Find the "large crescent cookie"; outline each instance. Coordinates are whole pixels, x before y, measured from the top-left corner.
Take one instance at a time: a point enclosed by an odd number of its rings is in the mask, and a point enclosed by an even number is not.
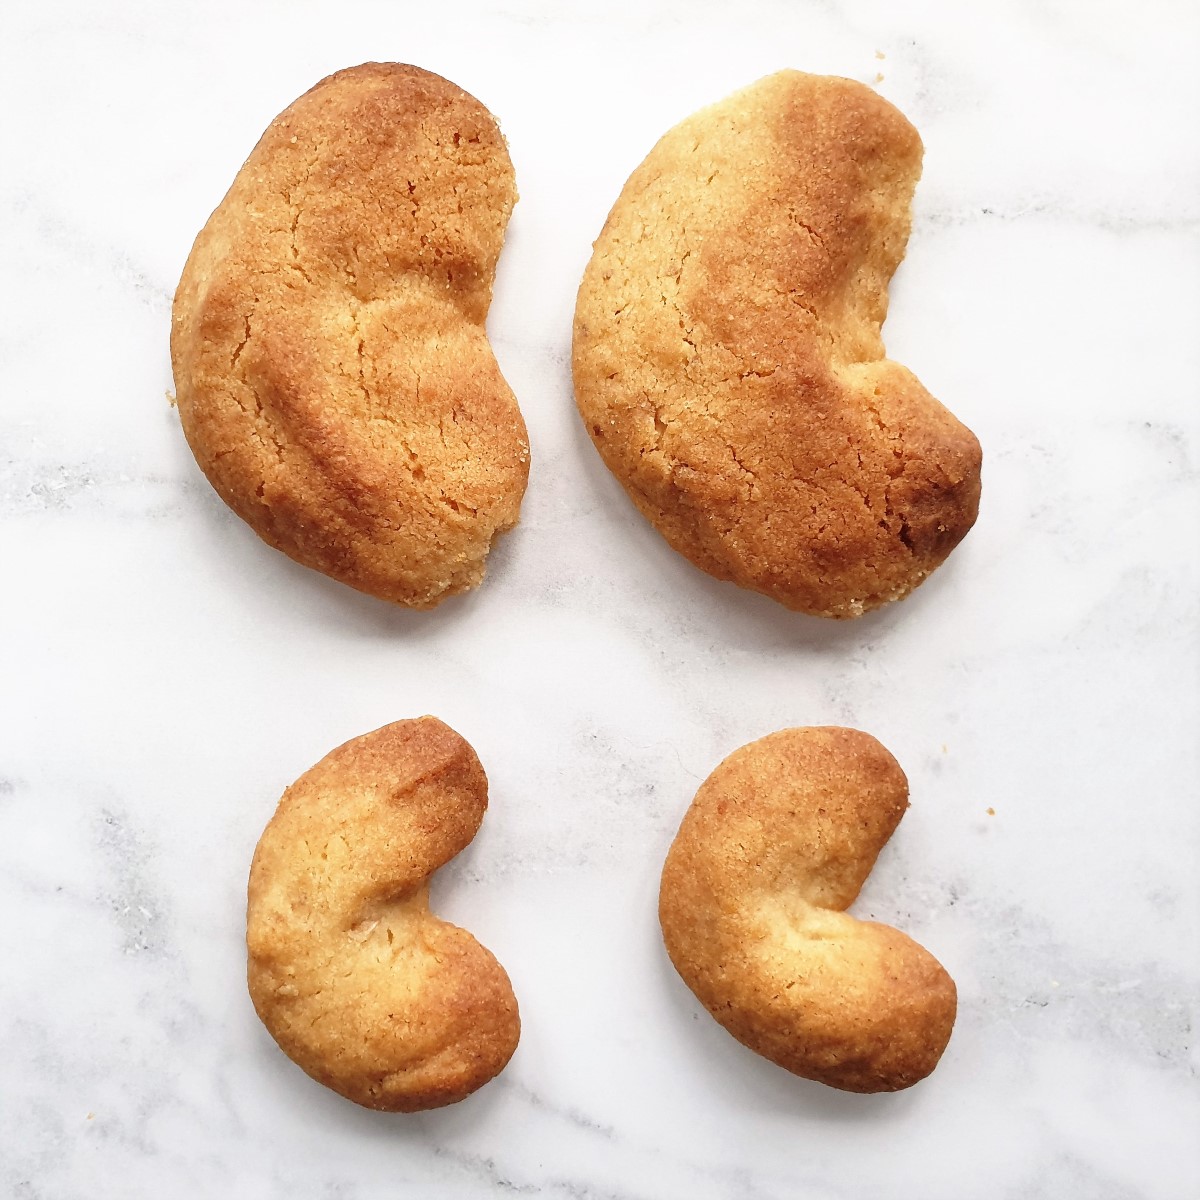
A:
[[[430,914],[428,900],[430,876],[473,840],[487,805],[487,780],[477,757],[465,740],[439,720],[429,717],[391,724],[336,748],[287,790],[258,844],[249,879],[247,929],[249,991],[259,1016],[284,1052],[316,1081],[369,1108],[408,1112],[456,1103],[494,1077],[508,1063],[520,1037],[517,1005],[506,973],[493,956],[467,932]]]
[[[660,890],[660,919],[668,955],[686,984],[716,1019],[744,1045],[798,1075],[853,1092],[892,1091],[910,1086],[931,1073],[948,1043],[956,1013],[956,986],[935,957],[898,930],[845,914],[907,807],[907,779],[891,755],[870,735],[844,728],[800,728],[778,732],[739,749],[722,762],[699,789],[665,861]]]
[[[574,379],[578,407],[601,456],[637,506],[673,547],[705,571],[812,614],[848,618],[908,594],[942,562],[975,521],[980,491],[980,448],[974,436],[926,391],[911,372],[885,357],[880,331],[887,309],[887,285],[905,250],[923,147],[912,124],[872,90],[851,81],[784,71],[690,117],[665,135],[628,180],[600,235],[579,292],[574,334]]]
[[[421,609],[479,583],[493,538],[516,523],[528,472],[528,442],[519,408],[498,367],[484,331],[498,256],[516,195],[512,167],[496,121],[478,101],[447,80],[412,66],[367,63],[322,80],[272,122],[195,242],[174,299],[172,353],[180,417],[198,463],[222,498],[268,543],[308,566],[383,599]]]

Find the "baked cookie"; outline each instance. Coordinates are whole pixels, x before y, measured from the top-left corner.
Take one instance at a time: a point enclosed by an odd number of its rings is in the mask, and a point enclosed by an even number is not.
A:
[[[419,609],[480,583],[493,537],[515,525],[528,474],[528,437],[518,406],[496,363],[484,331],[497,261],[516,194],[512,166],[496,120],[477,100],[443,78],[410,65],[368,64],[334,73],[274,119],[195,242],[175,296],[171,345],[179,415],[196,460],[220,496],[266,541],[297,561],[380,598]]]
[[[887,310],[887,285],[905,250],[923,148],[915,129],[896,109],[864,85],[784,70],[690,117],[665,135],[628,180],[600,235],[578,293],[572,366],[578,407],[599,453],[638,507],[673,547],[705,571],[810,614],[850,618],[908,593],[942,562],[975,521],[980,491],[980,448],[975,438],[904,367],[885,358],[880,329]]]
[[[487,778],[473,750],[463,738],[432,716],[394,723],[338,747],[287,789],[257,846],[249,878],[247,928],[249,990],[257,1013],[283,1051],[314,1079],[359,1104],[375,1109],[410,1112],[458,1102],[495,1076],[508,1063],[520,1037],[517,1004],[504,968],[468,933],[431,915],[427,901],[430,876],[473,840],[487,805]]]
[[[907,780],[893,757],[871,736],[854,730],[834,727],[787,729],[742,747],[724,760],[701,786],[668,853],[662,876],[659,913],[667,951],[680,976],[710,1013],[741,1043],[793,1073],[851,1092],[879,1092],[906,1088],[931,1073],[947,1045],[956,1014],[956,986],[933,956],[894,927],[855,919],[846,913],[907,807]]]

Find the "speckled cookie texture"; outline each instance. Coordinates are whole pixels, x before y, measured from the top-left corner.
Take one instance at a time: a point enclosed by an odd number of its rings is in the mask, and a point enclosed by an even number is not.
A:
[[[827,727],[787,729],[742,747],[724,760],[701,786],[670,849],[661,880],[660,918],[667,951],[680,976],[710,1013],[740,1042],[795,1074],[851,1092],[893,1091],[917,1083],[935,1068],[948,1042],[956,1014],[956,986],[932,955],[897,929],[845,914],[908,806],[908,782],[895,760],[873,737],[853,729]]]
[[[335,749],[286,790],[256,849],[249,879],[247,929],[249,991],[258,1014],[282,1050],[313,1078],[356,1103],[375,1109],[410,1112],[458,1102],[498,1074],[514,1053],[520,1030],[516,1000],[504,969],[469,933],[432,915],[428,901],[429,878],[474,839],[487,806],[487,779],[475,753],[462,737],[432,716],[391,724]]]
[[[603,459],[640,509],[674,548],[711,575],[766,594],[792,609],[829,617],[851,617],[908,594],[942,562],[975,522],[979,499],[981,455],[977,440],[905,368],[886,358],[880,332],[887,308],[887,286],[905,251],[923,148],[916,130],[894,107],[866,87],[848,80],[784,70],[692,116],[666,134],[629,178],[598,238],[578,295],[572,364],[578,408]]]
[[[180,415],[188,443],[215,490],[265,541],[297,560],[366,593],[421,609],[480,583],[493,538],[516,523],[528,473],[528,440],[520,411],[490,349],[484,326],[503,237],[516,196],[512,166],[496,120],[476,99],[438,75],[404,64],[367,64],[330,75],[274,119],[195,242],[175,296],[171,353]]]

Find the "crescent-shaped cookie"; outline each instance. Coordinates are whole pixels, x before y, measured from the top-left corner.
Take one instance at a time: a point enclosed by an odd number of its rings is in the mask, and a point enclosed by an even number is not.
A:
[[[980,449],[975,437],[902,366],[886,358],[880,332],[887,308],[887,284],[904,254],[923,149],[916,131],[896,109],[868,88],[847,80],[783,71],[691,116],[665,135],[630,177],[606,221],[579,289],[574,328],[573,372],[578,409],[601,456],[637,506],[673,547],[705,571],[810,614],[850,618],[909,593],[942,562],[975,522],[980,490]]]
[[[517,1005],[507,975],[495,958],[468,933],[429,912],[429,878],[473,840],[487,806],[487,779],[475,753],[463,738],[432,716],[390,724],[335,749],[287,789],[257,846],[250,874],[247,917],[248,983],[255,1009],[280,1048],[313,1078],[356,1103],[375,1109],[407,1112],[454,1104],[494,1077],[508,1063],[520,1037]]]
[[[668,853],[661,880],[659,917],[668,954],[681,977],[711,1014],[741,1043],[795,1074],[852,1092],[893,1091],[912,1085],[932,1072],[947,1045],[957,1011],[955,983],[932,955],[900,931],[846,913],[908,805],[907,780],[893,757],[870,735],[845,728],[797,728],[776,733],[736,750],[715,769],[699,790]]]
[[[366,593],[419,609],[480,583],[494,536],[516,524],[528,473],[528,442],[522,416],[491,351],[484,328],[503,236],[516,196],[512,166],[496,120],[479,102],[452,83],[417,67],[370,63],[330,75],[274,119],[195,242],[175,296],[172,330],[172,356],[181,425],[198,463],[218,493],[265,541],[297,560]]]

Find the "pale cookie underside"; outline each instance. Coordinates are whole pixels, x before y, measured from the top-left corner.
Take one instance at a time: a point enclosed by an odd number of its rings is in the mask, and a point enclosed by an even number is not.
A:
[[[171,344],[180,416],[196,460],[221,496],[264,540],[303,563],[366,592],[412,607],[427,607],[480,581],[493,538],[516,523],[528,472],[528,440],[519,408],[496,363],[484,331],[496,265],[516,193],[505,143],[490,113],[460,88],[419,68],[369,63],[326,78],[272,122],[195,243],[176,294]]]
[[[575,320],[574,379],[579,410],[604,461],[670,544],[710,574],[767,594],[791,608],[825,616],[850,617],[908,593],[938,565],[971,527],[978,508],[980,455],[977,440],[902,367],[886,359],[879,331],[887,309],[887,285],[904,252],[922,149],[915,129],[871,90],[849,81],[782,71],[689,118],[665,135],[627,182],[602,231],[580,288]]]

